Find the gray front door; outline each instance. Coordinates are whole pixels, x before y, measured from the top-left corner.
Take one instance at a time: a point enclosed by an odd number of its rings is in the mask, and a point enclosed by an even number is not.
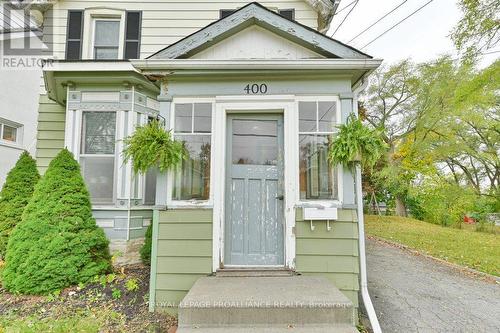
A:
[[[283,115],[254,114],[246,115],[228,115],[227,132],[226,196],[225,233],[225,265],[240,266],[259,266],[284,265],[283,181]]]

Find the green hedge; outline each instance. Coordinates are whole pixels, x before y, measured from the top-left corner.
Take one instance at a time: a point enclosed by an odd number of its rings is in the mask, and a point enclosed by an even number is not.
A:
[[[5,253],[9,237],[13,229],[21,220],[22,214],[25,208],[33,194],[34,188],[40,177],[36,167],[36,162],[25,150],[21,155],[16,164],[7,175],[6,180],[0,193],[0,259],[5,257]]]
[[[109,272],[111,268],[111,258],[109,253],[108,242],[102,229],[98,228],[92,215],[89,195],[80,173],[80,166],[68,150],[63,149],[50,164],[44,176],[37,184],[32,198],[26,208],[21,222],[11,234],[7,248],[5,269],[3,273],[4,287],[12,292],[35,294],[45,294],[82,282],[88,281],[95,276]]]
[[[142,262],[146,265],[150,265],[151,264],[151,260],[152,240],[152,224],[150,224],[146,232],[145,237],[145,242],[140,250],[140,254]]]

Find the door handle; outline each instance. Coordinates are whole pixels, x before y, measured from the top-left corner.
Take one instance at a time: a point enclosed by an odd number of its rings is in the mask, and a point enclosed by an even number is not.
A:
[[[284,195],[279,195],[275,197],[276,199],[280,200],[284,200]]]

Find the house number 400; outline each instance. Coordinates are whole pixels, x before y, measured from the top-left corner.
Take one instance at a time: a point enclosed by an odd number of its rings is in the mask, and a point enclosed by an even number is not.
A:
[[[266,84],[247,84],[244,90],[246,93],[247,94],[266,94],[268,90],[268,88]]]

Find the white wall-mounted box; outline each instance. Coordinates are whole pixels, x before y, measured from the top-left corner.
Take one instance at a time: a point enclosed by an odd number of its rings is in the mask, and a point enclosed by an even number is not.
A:
[[[337,220],[338,218],[338,209],[336,208],[304,208],[303,211],[303,216],[304,220]]]

